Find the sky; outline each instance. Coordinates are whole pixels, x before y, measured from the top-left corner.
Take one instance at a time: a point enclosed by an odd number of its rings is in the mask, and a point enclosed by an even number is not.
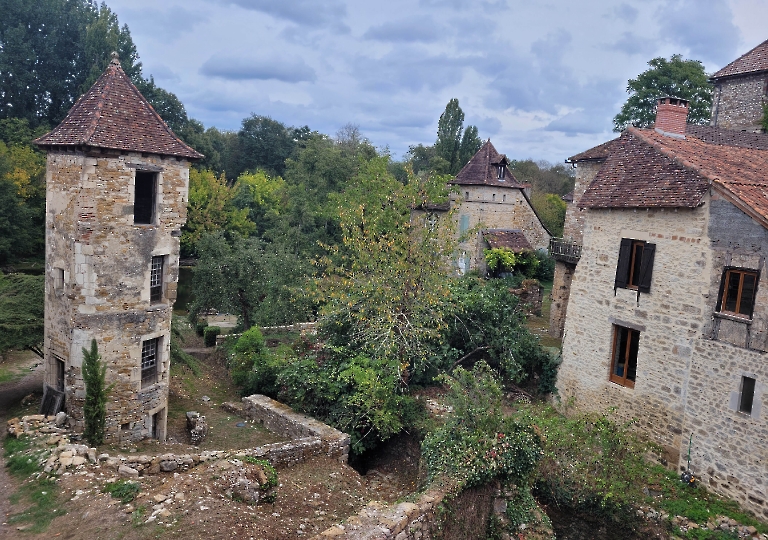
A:
[[[457,98],[465,114],[465,125],[475,124],[483,141],[489,137],[498,151],[513,159],[541,159],[555,163],[614,137],[611,121],[627,98],[626,82],[645,70],[650,59],[675,54],[701,61],[711,74],[768,38],[763,22],[768,19],[768,3],[763,0],[646,0],[638,1],[580,0],[240,0],[106,0],[109,7],[130,30],[146,75],[181,99],[191,117],[223,130],[238,130],[243,119],[253,114],[269,116],[290,126],[304,126],[334,136],[345,124],[354,124],[378,149],[388,148],[395,159],[401,159],[411,145],[435,143],[438,118],[451,98]]]

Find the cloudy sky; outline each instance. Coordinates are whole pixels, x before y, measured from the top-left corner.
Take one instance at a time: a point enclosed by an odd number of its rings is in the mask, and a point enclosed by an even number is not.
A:
[[[534,158],[556,162],[613,137],[611,120],[626,99],[626,81],[645,70],[648,59],[675,54],[702,61],[710,74],[766,39],[768,3],[763,0],[535,0],[206,0],[106,0],[122,24],[128,24],[147,74],[180,98],[191,116],[210,126],[237,131],[242,119],[254,113],[333,135],[346,123],[354,123],[378,147],[388,146],[395,157],[401,158],[411,144],[434,143],[438,118],[451,98],[458,98],[468,124],[476,124],[483,139],[490,137],[499,151],[515,159]]]

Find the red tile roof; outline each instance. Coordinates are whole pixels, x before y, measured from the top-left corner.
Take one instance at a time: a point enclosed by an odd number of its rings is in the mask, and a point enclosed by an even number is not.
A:
[[[514,252],[518,252],[526,250],[533,250],[532,246],[526,238],[521,230],[517,229],[490,229],[482,231],[483,237],[491,248],[508,248]]]
[[[590,161],[595,160],[605,160],[611,152],[614,144],[620,139],[617,138],[601,144],[571,157],[565,161],[569,162]]]
[[[117,59],[113,58],[112,62],[94,84],[75,104],[61,123],[49,133],[35,140],[36,144],[43,148],[62,146],[83,146],[181,157],[192,160],[204,157],[187,145],[176,136],[128,78]]]
[[[736,130],[725,129],[711,126],[707,126],[692,124],[687,124],[686,134],[691,135],[703,141],[721,145],[737,146],[749,148],[768,150],[768,135],[762,133],[758,133]]]
[[[768,149],[714,143],[695,137],[690,133],[684,138],[670,137],[649,129],[628,128],[619,139],[618,143],[579,202],[580,206],[590,208],[692,208],[698,206],[711,184],[738,206],[768,225]]]
[[[765,41],[713,74],[710,78],[714,80],[721,78],[740,75],[768,70],[768,40]]]
[[[527,186],[518,182],[507,166],[508,160],[503,154],[499,154],[488,139],[470,160],[459,172],[454,179],[448,183],[459,185],[487,185],[497,187],[505,187],[521,189]],[[498,179],[498,168],[503,162],[504,166],[504,179]]]

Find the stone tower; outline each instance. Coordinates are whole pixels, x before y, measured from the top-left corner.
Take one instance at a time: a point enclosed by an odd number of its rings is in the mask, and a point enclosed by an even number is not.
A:
[[[164,440],[167,416],[171,318],[177,287],[180,231],[186,219],[190,162],[203,156],[178,139],[130,81],[114,53],[110,65],[90,89],[76,103],[60,125],[34,142],[47,151],[45,328],[45,397],[43,407],[49,413],[63,407],[82,429],[85,391],[81,370],[84,349],[95,339],[103,361],[107,365],[107,384],[114,384],[107,406],[106,437],[108,441],[135,440],[148,437]]]
[[[768,41],[765,41],[715,73],[709,78],[715,87],[711,115],[711,126],[728,129],[755,132],[762,132],[763,107],[768,101]]]

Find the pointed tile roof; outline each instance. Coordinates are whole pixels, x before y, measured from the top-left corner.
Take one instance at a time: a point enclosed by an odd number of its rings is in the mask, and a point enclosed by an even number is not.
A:
[[[64,120],[50,132],[34,141],[41,148],[61,146],[81,146],[182,157],[193,161],[204,157],[187,145],[176,136],[128,78],[117,59],[117,55],[113,52],[113,58],[106,70],[86,93],[73,106]]]
[[[768,70],[768,39],[737,59],[727,65],[712,75],[710,79],[714,80],[727,77],[741,75]]]
[[[460,185],[484,185],[522,189],[527,186],[518,182],[507,166],[509,162],[505,155],[498,153],[489,138],[449,184]],[[498,169],[501,164],[504,168],[503,178],[498,178]]]
[[[611,152],[614,145],[619,139],[617,138],[598,145],[590,149],[570,157],[565,161],[572,163],[582,161],[594,161],[605,160]]]

